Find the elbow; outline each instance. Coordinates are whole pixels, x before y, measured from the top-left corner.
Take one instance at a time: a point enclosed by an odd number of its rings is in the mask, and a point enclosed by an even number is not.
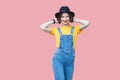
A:
[[[40,29],[44,30],[43,26],[41,24]]]
[[[90,24],[89,20],[88,22],[88,26]]]
[[[91,22],[87,21],[85,27],[84,25],[83,29],[88,27],[90,23]]]
[[[86,25],[87,27],[90,23],[88,20]]]
[[[41,30],[46,31],[47,30],[42,24],[40,27]]]
[[[42,29],[42,26],[40,24],[40,29]]]

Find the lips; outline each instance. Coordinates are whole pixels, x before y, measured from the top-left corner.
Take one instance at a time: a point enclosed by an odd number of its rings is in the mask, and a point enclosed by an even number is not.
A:
[[[63,21],[65,23],[68,21]]]

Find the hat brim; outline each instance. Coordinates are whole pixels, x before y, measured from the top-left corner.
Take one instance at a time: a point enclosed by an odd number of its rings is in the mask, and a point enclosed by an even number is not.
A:
[[[70,11],[71,12],[57,12],[55,15],[56,19],[57,18],[59,17],[61,13],[66,13],[71,14],[72,18],[73,17],[75,16],[74,12]]]

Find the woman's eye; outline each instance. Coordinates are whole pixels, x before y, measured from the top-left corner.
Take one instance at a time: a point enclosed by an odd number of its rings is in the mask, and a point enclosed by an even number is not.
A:
[[[65,16],[68,17],[70,16]]]

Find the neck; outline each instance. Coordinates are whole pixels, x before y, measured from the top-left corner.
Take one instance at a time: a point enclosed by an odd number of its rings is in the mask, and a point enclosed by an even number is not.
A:
[[[69,22],[68,24],[62,24],[62,26],[70,26]]]

